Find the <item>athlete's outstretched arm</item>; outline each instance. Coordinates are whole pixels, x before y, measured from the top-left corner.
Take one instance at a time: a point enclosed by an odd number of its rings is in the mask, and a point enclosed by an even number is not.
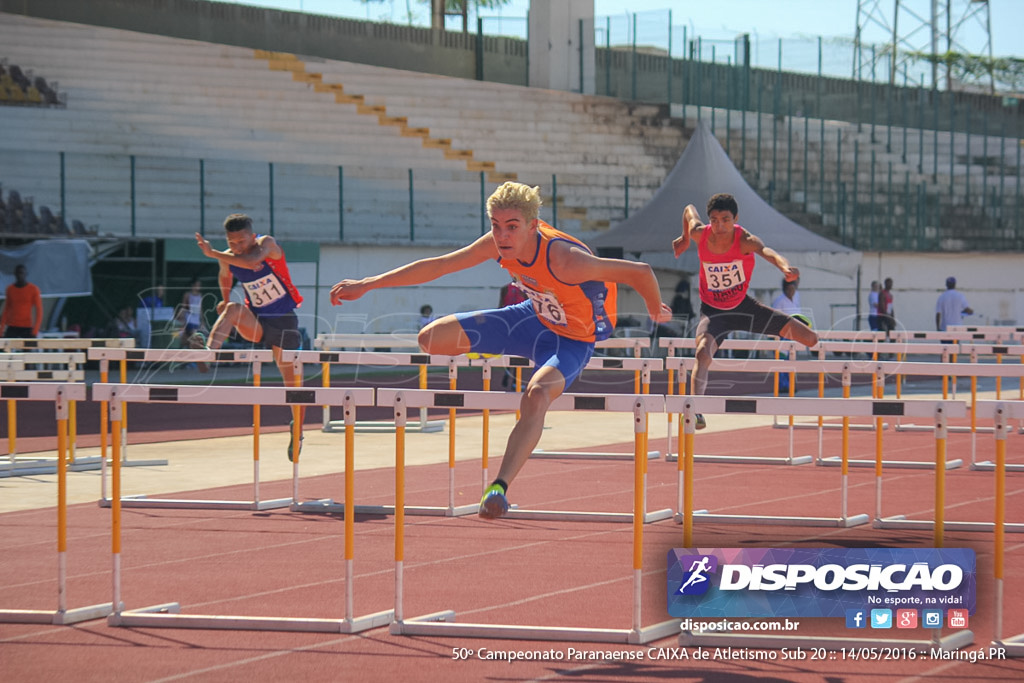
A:
[[[742,249],[743,253],[756,253],[763,257],[766,261],[777,267],[783,274],[786,282],[791,282],[799,279],[799,270],[795,267],[790,265],[787,259],[774,250],[764,245],[761,239],[745,231],[743,238]]]
[[[416,261],[384,273],[360,279],[346,279],[337,283],[331,288],[331,305],[339,305],[344,301],[357,299],[373,289],[408,286],[420,284],[434,280],[447,274],[467,269],[491,259],[498,259],[499,253],[491,235],[486,233],[470,245],[449,253]]]
[[[256,248],[240,255],[234,253],[229,250],[221,251],[214,249],[208,240],[197,232],[195,236],[197,244],[204,255],[217,260],[223,265],[232,265],[256,270],[262,262],[268,258],[281,258],[283,252],[274,238],[268,235],[263,236],[256,240]]]
[[[703,227],[703,222],[700,217],[699,213],[693,204],[685,206],[682,217],[682,229],[681,236],[673,240],[673,249],[675,257],[678,258],[688,247],[691,241],[691,237],[696,237],[696,231]]]
[[[655,322],[666,322],[672,318],[671,308],[662,301],[659,284],[650,266],[646,263],[615,259],[600,258],[563,241],[554,243],[549,253],[552,272],[556,277],[566,283],[575,284],[593,280],[614,282],[628,285],[638,292],[644,301],[650,318]]]

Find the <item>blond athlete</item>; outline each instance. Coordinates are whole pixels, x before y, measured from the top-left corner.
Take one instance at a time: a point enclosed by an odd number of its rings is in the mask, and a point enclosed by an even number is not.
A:
[[[615,324],[616,283],[628,284],[643,297],[649,316],[657,323],[671,319],[671,310],[662,302],[658,283],[650,267],[643,263],[595,257],[582,242],[538,219],[541,202],[538,188],[507,181],[491,195],[486,203],[492,231],[461,249],[436,257],[422,259],[379,275],[337,283],[331,290],[332,305],[357,299],[373,289],[416,285],[493,260],[512,275],[513,282],[529,299],[507,307],[445,316],[425,326],[418,335],[419,345],[426,354],[456,355],[470,352],[518,355],[532,359],[537,367],[520,401],[521,418],[509,435],[498,477],[481,498],[479,515],[488,519],[502,516],[508,509],[506,490],[539,442],[548,406],[579,376],[593,352],[595,342],[611,335]]]

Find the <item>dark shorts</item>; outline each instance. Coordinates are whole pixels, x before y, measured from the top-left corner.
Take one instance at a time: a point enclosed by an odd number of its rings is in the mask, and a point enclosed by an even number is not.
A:
[[[890,315],[878,315],[878,331],[890,332],[896,329],[896,323],[894,317]]]
[[[593,353],[595,344],[563,337],[541,324],[529,300],[509,307],[456,314],[457,319],[470,340],[472,352],[479,353],[515,355],[531,359],[537,367],[548,366],[556,368],[564,378],[566,390],[583,370]]]
[[[272,316],[255,314],[262,327],[263,333],[260,343],[266,348],[277,347],[286,350],[299,350],[303,347],[296,314],[293,312],[282,315]]]
[[[733,309],[719,309],[703,302],[701,304],[701,317],[695,333],[697,337],[704,333],[712,335],[717,345],[731,332],[745,332],[765,335],[780,336],[782,329],[792,318],[747,296]]]
[[[879,322],[879,317],[876,315],[868,315],[868,321],[869,329],[873,331],[880,331]]]
[[[7,326],[4,332],[4,338],[34,338],[33,329],[30,327]]]

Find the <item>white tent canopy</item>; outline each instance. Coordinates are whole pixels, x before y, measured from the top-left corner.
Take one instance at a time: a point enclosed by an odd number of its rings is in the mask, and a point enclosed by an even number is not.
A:
[[[678,259],[673,257],[671,242],[681,234],[682,212],[686,204],[694,204],[706,221],[706,201],[714,194],[724,192],[734,195],[740,208],[737,222],[762,239],[765,244],[786,256],[793,264],[804,269],[815,269],[851,278],[855,277],[861,261],[861,253],[810,231],[775,210],[749,186],[705,123],[701,122],[675,166],[648,204],[617,226],[588,241],[592,247],[617,247],[658,269],[695,272],[699,269],[697,251],[694,244]]]

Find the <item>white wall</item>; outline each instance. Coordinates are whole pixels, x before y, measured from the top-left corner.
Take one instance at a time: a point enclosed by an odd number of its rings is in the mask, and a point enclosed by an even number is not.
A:
[[[360,300],[333,307],[329,303],[329,288],[340,279],[362,277],[386,271],[409,262],[449,251],[451,247],[367,246],[323,246],[321,253],[318,296],[315,291],[316,277],[315,264],[290,264],[293,278],[306,300],[298,315],[310,334],[415,331],[421,305],[430,304],[436,315],[496,307],[500,288],[511,279],[493,262],[419,286],[373,291]],[[861,314],[867,316],[867,294],[871,280],[893,277],[897,323],[909,330],[933,330],[935,302],[947,276],[954,275],[976,314],[965,319],[966,324],[1018,324],[1024,320],[1024,278],[1019,254],[934,254],[864,253],[861,278]],[[856,280],[809,267],[794,257],[791,261],[801,269],[801,304],[818,329],[855,329]],[[751,294],[768,304],[779,294],[782,274],[759,258],[751,283]],[[691,285],[691,301],[697,309],[697,277],[677,272],[656,270],[664,302],[671,302],[678,279],[686,276]],[[644,318],[646,309],[641,298],[628,287],[619,288],[619,317]]]

